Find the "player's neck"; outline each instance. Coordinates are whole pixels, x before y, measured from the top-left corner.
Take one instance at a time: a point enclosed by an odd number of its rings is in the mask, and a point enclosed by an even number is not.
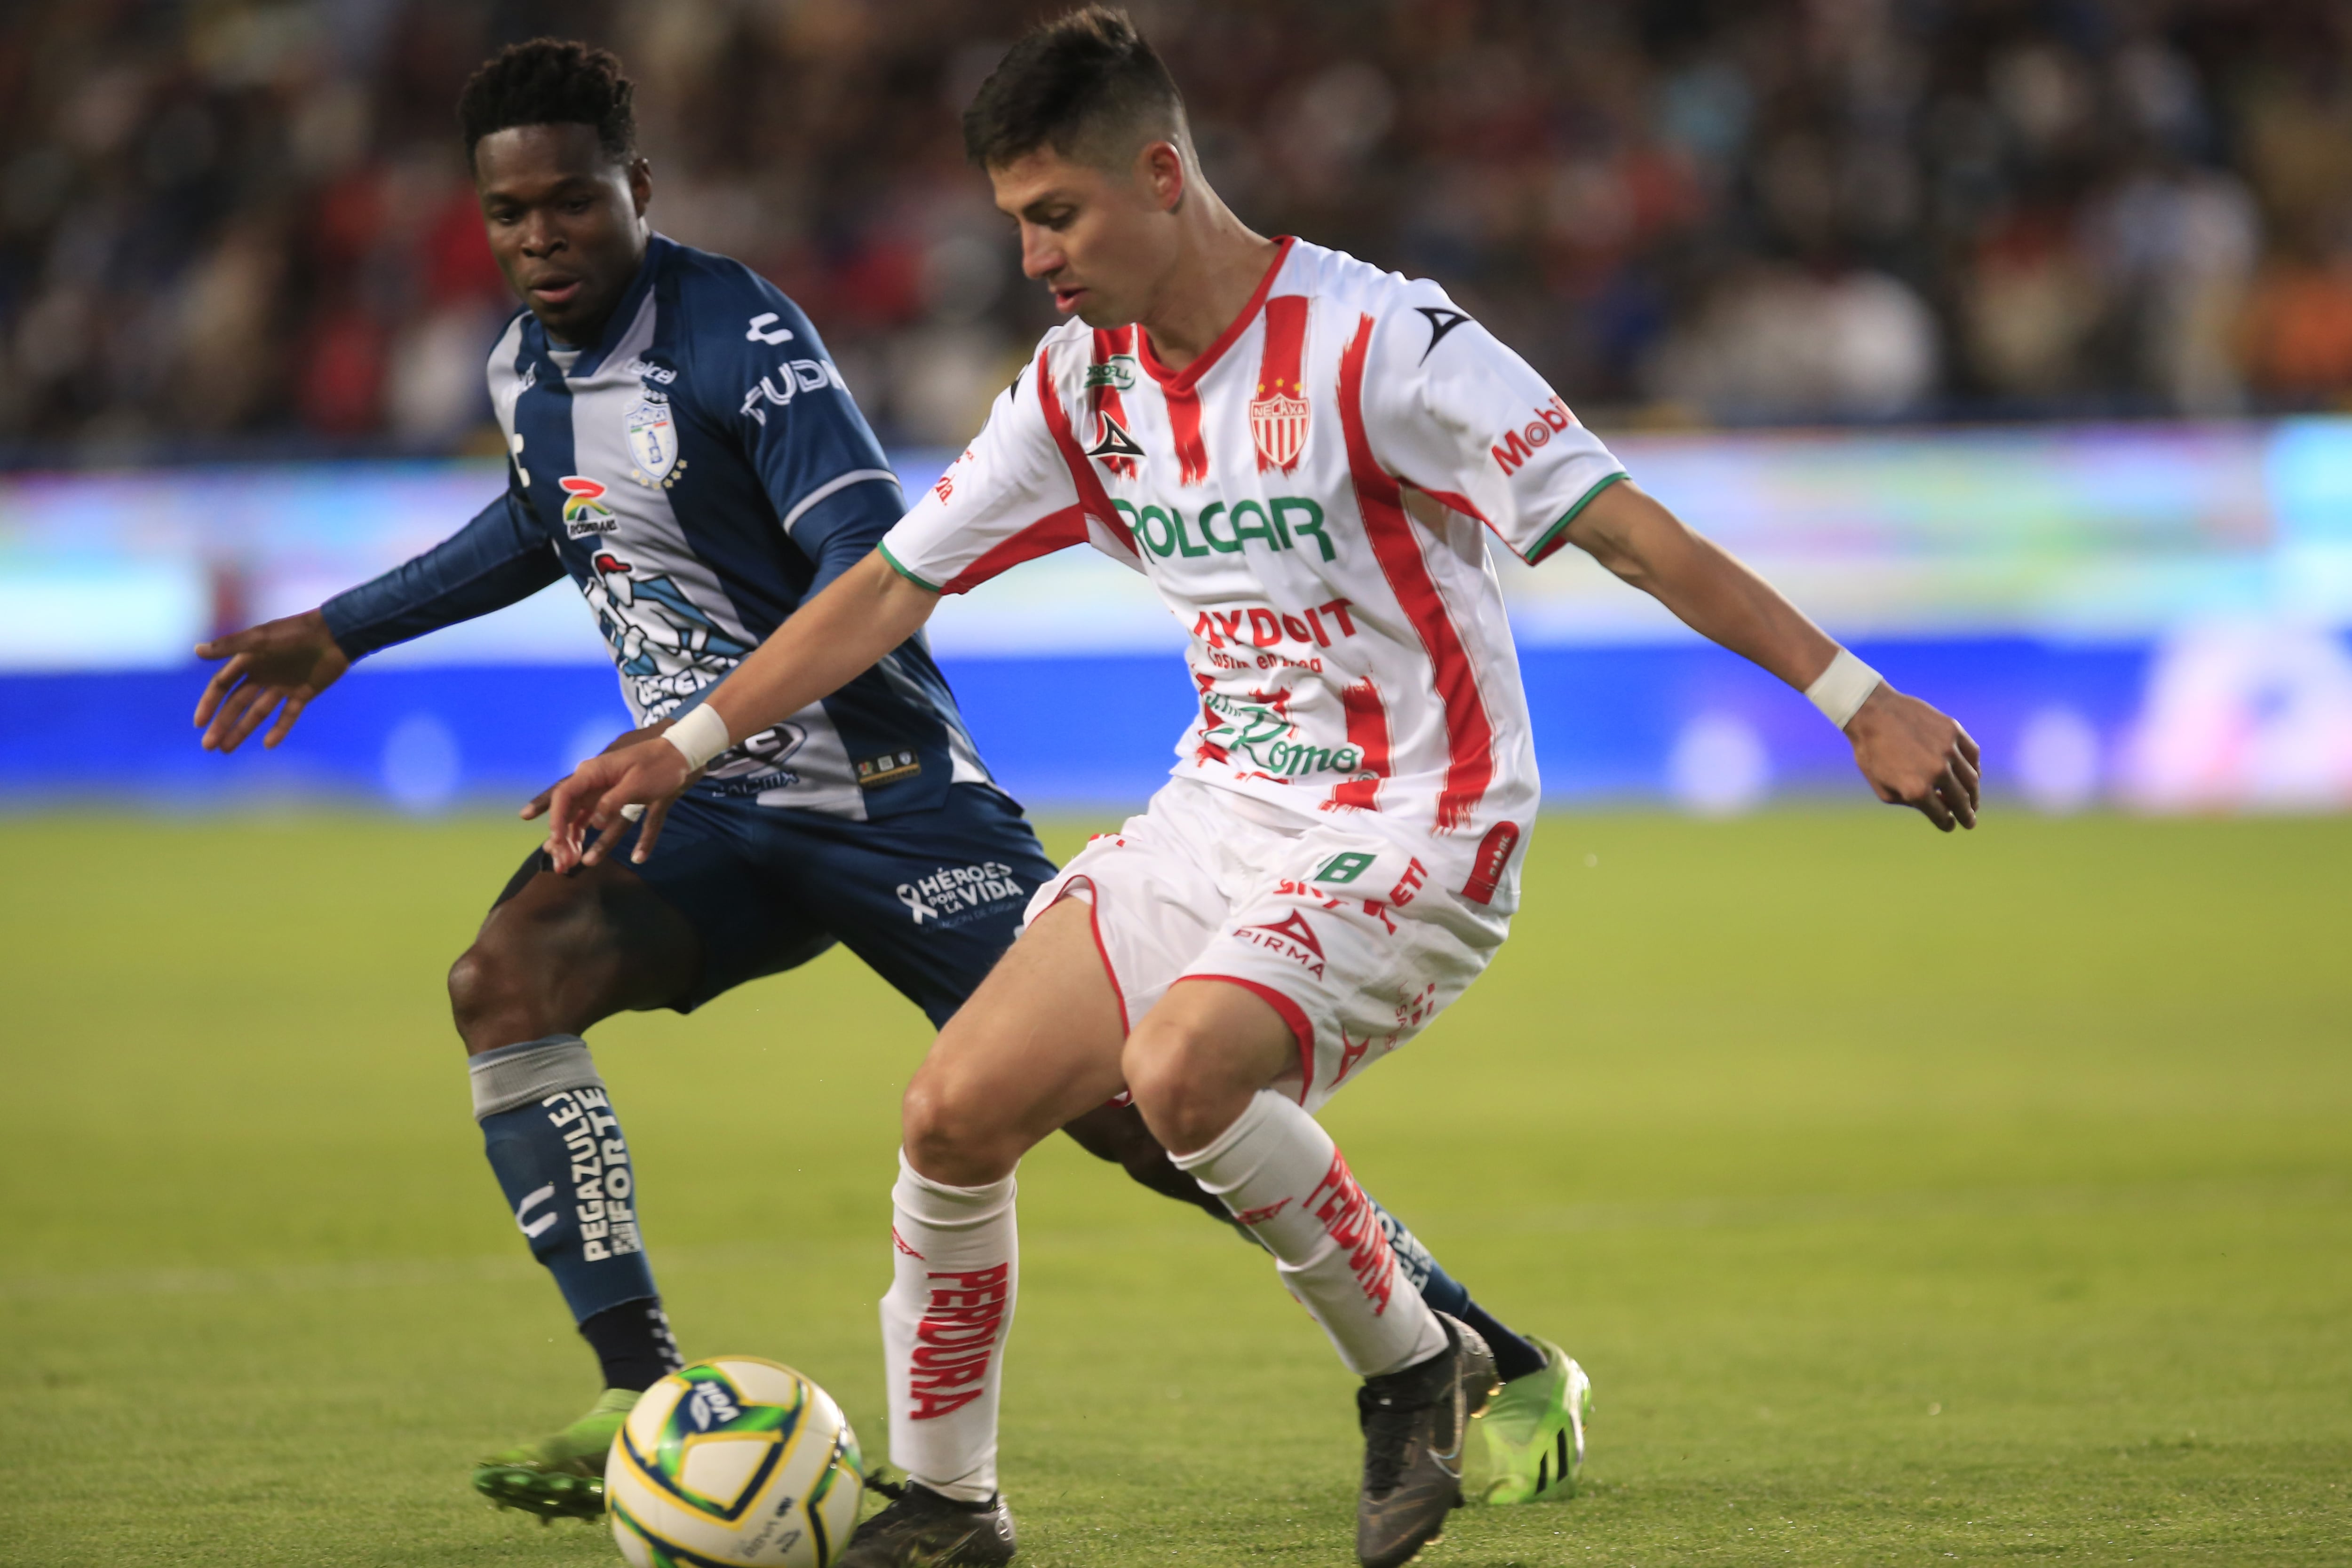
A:
[[[1140,322],[1160,363],[1179,372],[1213,346],[1244,310],[1279,253],[1278,243],[1254,233],[1202,186],[1194,193],[1207,197],[1196,217],[1186,225],[1186,243],[1177,263]]]

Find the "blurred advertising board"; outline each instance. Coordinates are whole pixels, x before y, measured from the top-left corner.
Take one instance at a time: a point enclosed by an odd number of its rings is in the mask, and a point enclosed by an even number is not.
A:
[[[2053,810],[2106,801],[2146,810],[2329,809],[2352,800],[2352,418],[2289,422],[1625,436],[1611,443],[1640,483],[1761,571],[1897,682],[1957,712],[1986,745],[1995,790]],[[211,629],[300,610],[444,538],[497,493],[504,477],[497,461],[310,465],[0,476],[0,680],[26,712],[78,716],[0,743],[0,792],[21,798],[100,793],[210,801],[257,792],[373,794],[417,810],[538,784],[611,736],[622,716],[602,646],[570,585],[366,662],[274,756],[221,759],[195,752],[184,716],[204,679],[189,651]],[[1497,550],[1497,569],[1522,647],[1547,792],[1554,800],[1665,799],[1702,810],[1738,810],[1775,794],[1847,787],[1843,746],[1793,693],[1692,634],[1573,549],[1532,570]],[[1151,789],[1191,710],[1179,628],[1136,574],[1076,549],[1027,565],[940,609],[930,633],[986,754],[1013,792],[1034,804],[1131,805]],[[898,461],[909,495],[930,484],[950,454],[908,451]],[[1097,710],[1105,720],[1075,736],[1034,719],[1046,688],[1057,712]]]

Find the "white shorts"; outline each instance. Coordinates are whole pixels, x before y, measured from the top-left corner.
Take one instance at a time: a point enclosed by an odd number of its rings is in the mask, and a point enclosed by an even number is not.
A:
[[[1413,834],[1374,813],[1298,815],[1199,781],[1173,779],[1116,833],[1097,836],[1028,904],[1029,922],[1066,896],[1090,902],[1096,942],[1130,1030],[1178,978],[1215,978],[1243,987],[1273,1005],[1298,1040],[1298,1061],[1273,1084],[1314,1111],[1365,1067],[1409,1040],[1479,976],[1508,932],[1509,912],[1467,897],[1480,845]]]

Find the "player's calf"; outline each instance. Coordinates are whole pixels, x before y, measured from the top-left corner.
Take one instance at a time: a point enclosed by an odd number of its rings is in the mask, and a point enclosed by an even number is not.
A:
[[[449,974],[453,1016],[469,1051],[469,1076],[487,1157],[533,1255],[551,1272],[599,1364],[604,1393],[591,1413],[554,1434],[504,1450],[477,1465],[474,1486],[495,1501],[550,1517],[598,1517],[602,1511],[604,1459],[622,1415],[642,1389],[681,1364],[643,1247],[636,1172],[618,1115],[579,1031],[613,1011],[678,996],[693,976],[694,939],[679,917],[625,870],[566,879],[543,872],[533,856],[507,885],[477,938]]]
[[[560,1035],[477,1054],[469,1063],[476,1111],[490,1164],[533,1255],[552,1275],[602,1366],[606,1393],[588,1416],[550,1437],[500,1453],[478,1464],[474,1485],[493,1500],[548,1516],[594,1517],[602,1511],[604,1453],[636,1394],[683,1363],[661,1308],[636,1219],[635,1171],[625,1135],[583,1040]]]
[[[1067,1124],[1062,1130],[1095,1157],[1120,1166],[1131,1180],[1155,1193],[1197,1207],[1224,1225],[1233,1221],[1222,1202],[1172,1164],[1166,1150],[1150,1134],[1131,1101],[1122,1103],[1106,1103]]]
[[[550,1270],[582,1331],[599,1353],[607,1387],[641,1389],[682,1364],[663,1319],[637,1218],[635,1171],[624,1133],[583,1040],[573,1035],[557,1035],[475,1055],[469,1064],[476,1115],[484,1134],[485,1151],[516,1221],[537,1260]],[[650,1311],[622,1311],[634,1303],[652,1303]]]
[[[1525,1474],[1527,1485],[1472,1487],[1473,1500],[1499,1503],[1564,1495],[1572,1489],[1573,1469],[1564,1460],[1544,1460],[1533,1451],[1568,1431],[1566,1384],[1553,1374],[1556,1347],[1516,1332],[1473,1297],[1408,1227],[1368,1190],[1365,1197],[1408,1283],[1429,1306],[1475,1329],[1493,1354],[1505,1387],[1496,1406],[1540,1412],[1529,1422],[1482,1423],[1487,1444],[1472,1443],[1474,1459],[1493,1448],[1495,1473]],[[1256,1245],[1255,1231],[1239,1224],[1222,1201],[1175,1166],[1131,1103],[1103,1104],[1063,1128],[1088,1154],[1120,1166],[1133,1181],[1162,1196],[1193,1206]],[[1523,1426],[1528,1429],[1510,1442],[1494,1442],[1497,1430]],[[1580,1427],[1573,1455],[1581,1463]]]

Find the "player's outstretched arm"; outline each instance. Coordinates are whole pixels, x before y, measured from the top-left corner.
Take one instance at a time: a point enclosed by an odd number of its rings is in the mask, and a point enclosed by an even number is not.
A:
[[[1626,480],[1597,495],[1569,528],[1568,537],[1622,580],[1647,591],[1702,635],[1751,660],[1802,691],[1825,674],[1841,651],[1836,643],[1768,583],[1719,547],[1689,528],[1668,509]],[[1974,827],[1979,804],[1979,747],[1956,720],[1881,680],[1843,727],[1861,772],[1881,800],[1917,809],[1943,831]]]
[[[695,712],[712,714],[724,731],[692,739],[706,761],[734,740],[766,729],[831,694],[867,669],[919,629],[939,601],[940,594],[900,575],[877,549],[797,611],[720,684]],[[589,758],[543,797],[548,822],[547,850],[559,871],[600,862],[626,806],[662,807],[688,786],[699,770],[677,738],[709,724],[692,714],[672,727],[667,744],[639,742]],[[632,858],[642,860],[649,850],[642,836]],[[540,814],[540,800],[522,812],[527,819]],[[605,835],[583,847],[591,828]]]
[[[207,661],[226,661],[206,684],[192,722],[204,730],[199,743],[206,749],[231,753],[276,713],[278,717],[262,740],[266,748],[274,748],[284,739],[308,704],[342,675],[352,663],[331,632],[320,611],[314,610],[259,624],[197,645],[195,654]]]
[[[229,753],[277,712],[263,745],[273,748],[284,740],[307,704],[340,678],[352,662],[388,646],[516,603],[562,577],[563,570],[546,537],[533,527],[517,492],[511,486],[457,533],[395,569],[331,599],[319,609],[255,626],[196,646],[201,659],[227,661],[207,684],[194,717],[205,748]]]

